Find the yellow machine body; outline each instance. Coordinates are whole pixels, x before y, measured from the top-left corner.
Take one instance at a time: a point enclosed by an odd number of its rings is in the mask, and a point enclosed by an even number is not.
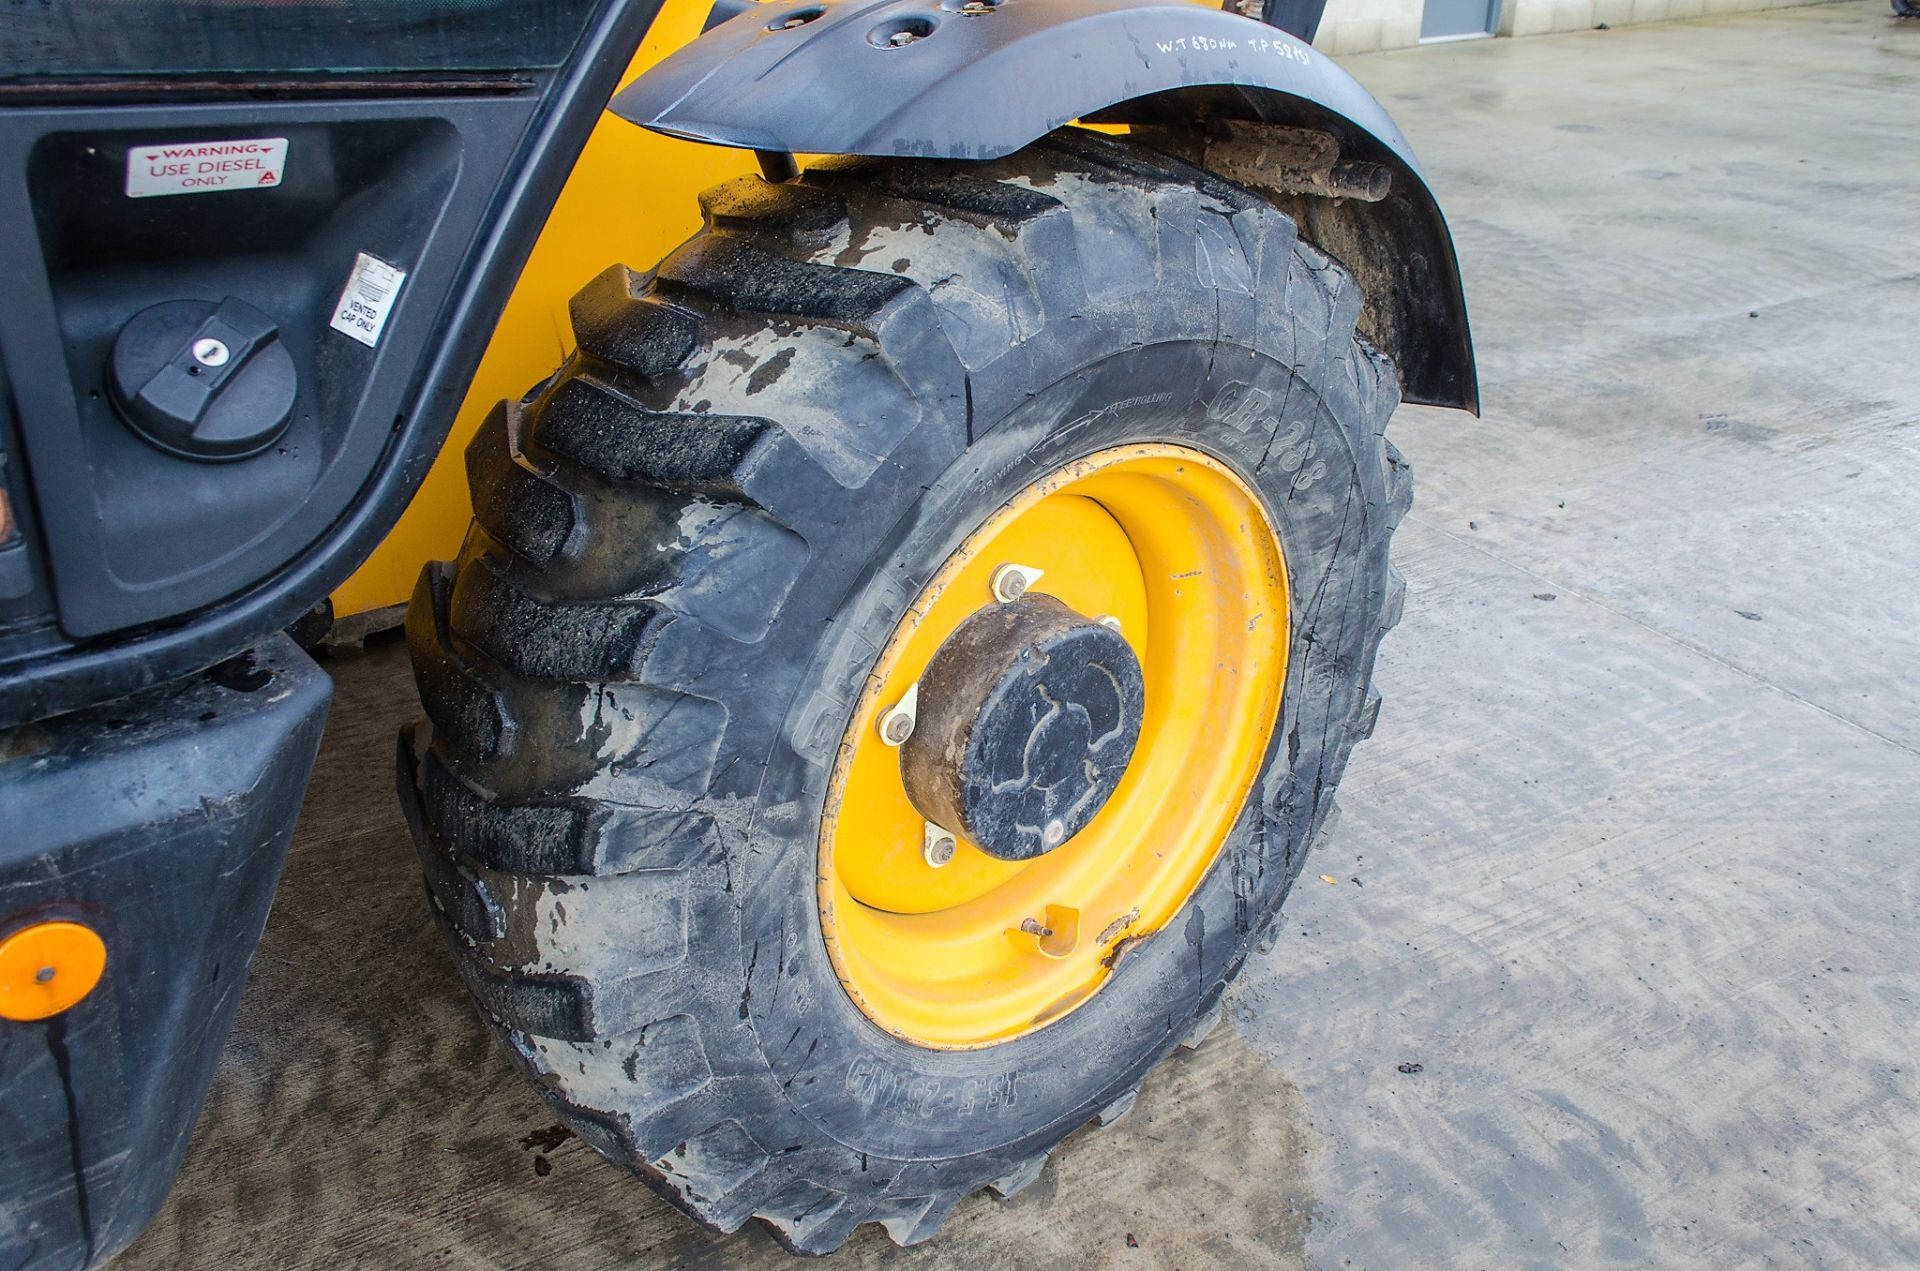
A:
[[[336,620],[371,614],[406,603],[424,562],[455,557],[472,514],[463,465],[463,450],[498,401],[517,398],[552,372],[573,350],[568,300],[595,275],[614,263],[647,269],[691,236],[702,222],[696,195],[716,183],[759,170],[751,152],[671,139],[605,113],[593,131],[505,307],[441,453],[400,521],[382,544],[331,597]],[[699,35],[711,8],[711,0],[667,0],[622,79],[623,85]],[[1119,134],[1125,126],[1106,126],[1097,130]]]
[[[332,596],[336,619],[366,614],[406,602],[424,562],[456,556],[472,512],[462,463],[466,444],[497,402],[517,398],[549,374],[573,349],[567,302],[580,287],[612,263],[648,268],[692,234],[701,222],[696,196],[705,187],[757,169],[752,153],[676,140],[636,127],[609,114],[597,123],[504,309],[440,455],[400,521],[379,548]],[[697,36],[711,8],[711,0],[667,0],[621,82],[627,82]]]

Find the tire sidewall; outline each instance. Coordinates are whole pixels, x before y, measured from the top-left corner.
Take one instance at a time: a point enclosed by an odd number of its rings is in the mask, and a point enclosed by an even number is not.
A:
[[[729,883],[739,900],[743,1005],[778,1095],[830,1139],[856,1151],[903,1161],[977,1156],[1054,1138],[1126,1092],[1187,1033],[1279,908],[1352,742],[1370,663],[1368,625],[1379,622],[1386,572],[1380,463],[1354,440],[1366,425],[1328,406],[1330,380],[1350,373],[1337,349],[1302,371],[1250,349],[1192,340],[1130,349],[1075,369],[980,436],[883,535],[832,545],[822,556],[859,553],[867,561],[812,659],[800,697],[771,753],[744,850],[732,854]],[[1234,469],[1257,492],[1284,544],[1292,607],[1291,646],[1281,714],[1253,791],[1196,892],[1164,930],[1131,950],[1104,985],[1077,1009],[1026,1036],[972,1050],[933,1050],[893,1037],[862,1015],[841,985],[825,944],[817,898],[820,824],[835,759],[867,672],[920,587],[983,520],[1014,493],[1077,458],[1132,442],[1176,443],[1204,451]]]

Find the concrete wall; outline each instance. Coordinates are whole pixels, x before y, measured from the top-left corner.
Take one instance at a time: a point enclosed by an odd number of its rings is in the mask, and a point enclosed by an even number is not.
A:
[[[1423,9],[1423,0],[1329,0],[1314,42],[1315,47],[1334,55],[1412,46],[1418,43]],[[1525,3],[1549,5],[1557,0],[1506,0],[1506,4]]]
[[[1498,24],[1498,35],[1517,36],[1590,29],[1602,23],[1612,27],[1801,5],[1810,0],[1504,0]],[[1314,46],[1335,55],[1414,46],[1419,40],[1423,0],[1330,0]]]

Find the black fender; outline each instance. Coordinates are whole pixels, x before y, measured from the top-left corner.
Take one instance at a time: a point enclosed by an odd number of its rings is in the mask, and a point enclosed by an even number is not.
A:
[[[775,154],[902,156],[984,160],[1003,156],[1072,121],[1141,125],[1152,142],[1207,164],[1210,142],[1240,127],[1237,180],[1270,186],[1310,238],[1353,271],[1368,297],[1361,329],[1395,361],[1409,402],[1478,410],[1477,385],[1466,309],[1450,232],[1409,145],[1381,105],[1330,58],[1292,35],[1252,19],[1194,4],[1115,0],[771,0],[709,30],[616,94],[611,108],[619,117],[671,136]],[[1299,134],[1301,129],[1333,138],[1342,165],[1374,165],[1372,184],[1303,186],[1287,171]],[[1271,183],[1248,171],[1245,155],[1281,154]],[[1279,145],[1247,144],[1262,129],[1273,129]]]

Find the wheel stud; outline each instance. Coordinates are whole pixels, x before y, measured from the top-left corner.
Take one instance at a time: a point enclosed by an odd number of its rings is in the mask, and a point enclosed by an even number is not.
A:
[[[882,742],[889,747],[898,747],[906,742],[914,731],[917,715],[918,682],[915,682],[899,702],[882,713],[877,721],[877,729]]]
[[[1044,570],[1007,562],[997,567],[991,576],[990,587],[995,599],[1003,603],[1009,603],[1020,598],[1043,576]]]
[[[923,848],[923,859],[930,868],[940,868],[952,862],[957,850],[957,838],[952,832],[928,821],[925,825]]]

